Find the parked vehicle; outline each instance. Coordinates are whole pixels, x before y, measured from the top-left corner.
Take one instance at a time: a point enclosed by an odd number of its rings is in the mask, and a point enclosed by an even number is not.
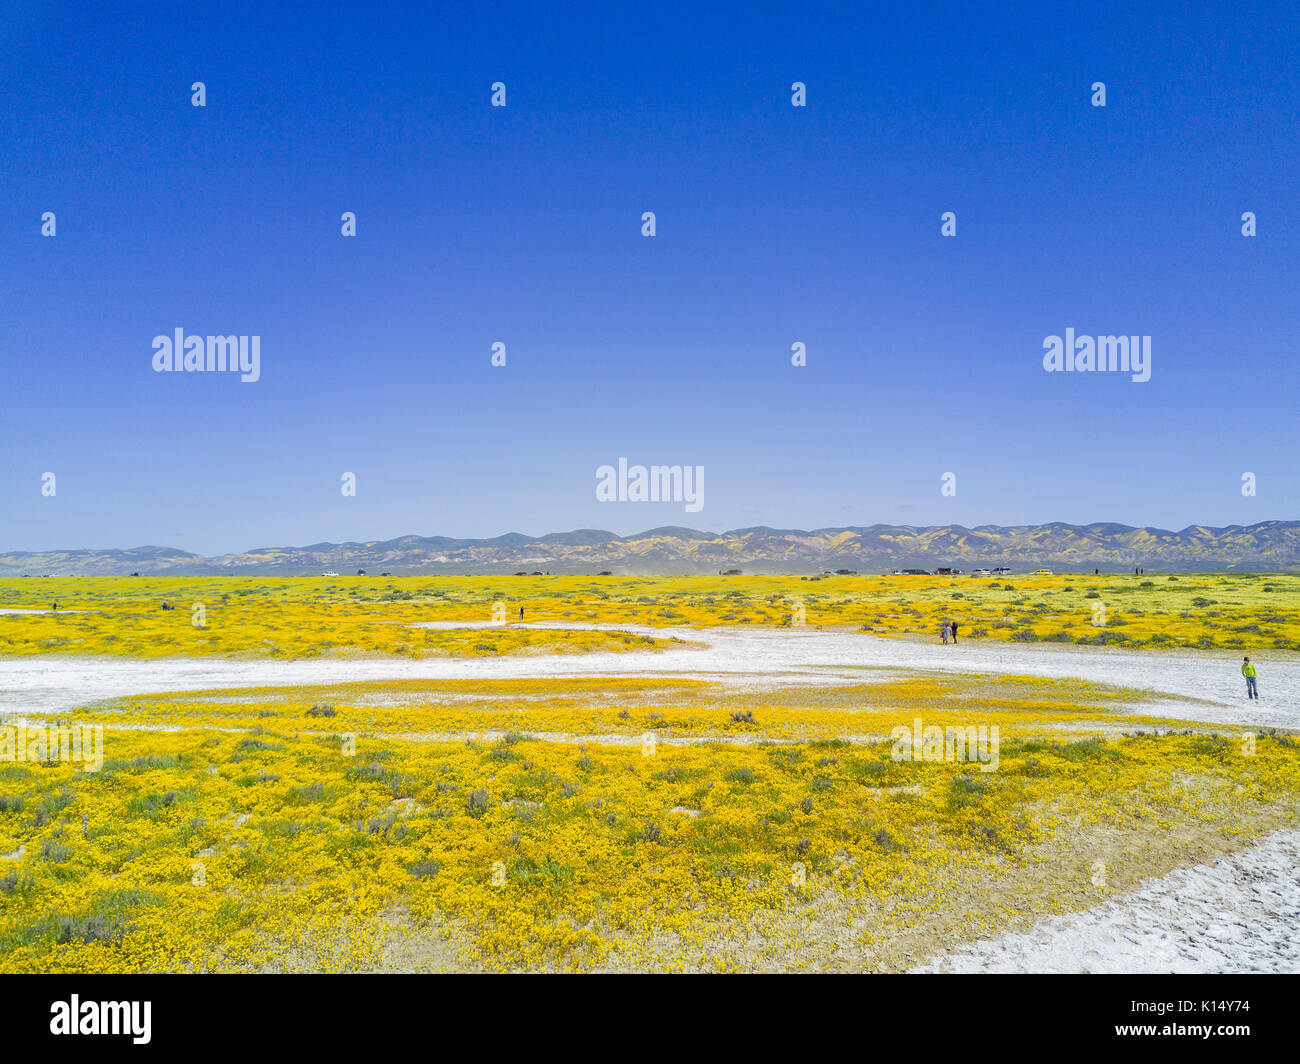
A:
[[[987,577],[992,575],[989,569],[975,569],[970,575],[974,577]]]
[[[1034,571],[1032,575],[1054,575],[1051,569],[1041,568]]]

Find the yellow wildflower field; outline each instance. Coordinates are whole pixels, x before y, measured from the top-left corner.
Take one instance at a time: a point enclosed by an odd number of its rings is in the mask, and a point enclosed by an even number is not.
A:
[[[1297,647],[1296,576],[1161,577],[905,578],[692,577],[126,578],[0,581],[0,609],[59,611],[0,613],[0,657],[99,655],[257,658],[482,656],[667,649],[682,675],[414,679],[119,695],[50,717],[0,721],[0,971],[904,970],[972,937],[1025,927],[1045,915],[1086,907],[1172,868],[1227,852],[1295,818],[1300,806],[1300,741],[1286,733],[1188,725],[1162,713],[1173,697],[1074,679],[856,667],[858,679],[784,687],[734,686],[692,676],[684,629],[805,624],[902,638],[933,638],[940,619],[959,616],[964,638],[1114,642],[1132,646]],[[44,724],[103,728],[103,765],[17,755],[16,735]],[[899,756],[897,735],[925,728],[997,731],[996,761]],[[583,629],[597,623],[672,629],[663,635]],[[415,628],[429,622],[489,624],[483,628]],[[1103,602],[1107,626],[1091,623]]]
[[[826,688],[793,688],[762,695],[763,712],[754,718],[755,693],[682,677],[670,680],[630,677],[499,680],[412,680],[202,691],[123,697],[79,709],[77,722],[110,726],[126,718],[136,727],[246,730],[259,725],[298,732],[355,732],[387,736],[490,736],[523,729],[533,736],[599,736],[607,742],[632,741],[651,731],[664,741],[696,742],[715,738],[751,742],[854,737],[879,740],[924,712],[926,722],[943,726],[969,723],[1049,729],[1089,722],[1112,730],[1122,724],[1176,724],[1162,717],[1121,712],[1132,702],[1155,707],[1169,697],[1077,680],[990,675],[925,674]]]
[[[1300,743],[1284,735],[1197,734],[1183,726],[1139,724],[1126,714],[1134,693],[1087,684],[1020,677],[943,677],[835,689],[741,693],[690,680],[427,681],[140,696],[87,707],[75,720],[105,725],[104,760],[99,772],[60,762],[0,764],[0,907],[0,968],[6,971],[212,971],[898,969],[923,959],[943,943],[1003,928],[1015,920],[1096,903],[1095,861],[1113,866],[1109,889],[1239,842],[1295,815],[1300,795]],[[927,724],[1000,725],[998,770],[984,773],[979,764],[894,759],[888,734],[922,716]]]
[[[39,613],[0,613],[0,654],[79,653],[142,656],[232,654],[302,657],[325,654],[480,655],[649,648],[646,636],[576,630],[540,633],[517,627],[521,607],[527,622],[706,628],[719,625],[842,626],[887,636],[936,638],[943,620],[958,619],[963,638],[1148,647],[1300,649],[1300,574],[1067,575],[978,579],[969,577],[787,576],[718,577],[458,576],[370,578],[122,577],[0,580],[0,609],[36,609]],[[506,623],[482,630],[417,629],[409,625],[430,622],[494,622]]]

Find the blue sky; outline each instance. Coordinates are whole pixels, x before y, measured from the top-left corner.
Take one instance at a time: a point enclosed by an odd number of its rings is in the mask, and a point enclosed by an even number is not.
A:
[[[599,527],[625,534],[667,523],[703,527],[1114,521],[1176,528],[1298,518],[1296,367],[1300,269],[1300,30],[1288,5],[937,5],[918,10],[859,4],[501,4],[464,7],[185,5],[4,4],[0,62],[0,360],[0,550],[171,545],[209,554],[266,546],[421,535],[479,536]],[[152,372],[152,338],[175,330],[261,336],[261,379]],[[1151,335],[1152,378],[1043,372],[1042,339],[1065,331]],[[705,506],[596,502],[595,469],[618,460],[705,467]],[[357,237],[340,235],[341,212],[357,212]],[[807,108],[790,106],[792,82],[807,83]],[[957,213],[957,237],[940,237],[942,212]],[[1241,236],[1242,212],[1257,213],[1259,236]],[[507,367],[489,365],[492,342],[507,344]],[[1092,82],[1106,82],[1107,107],[1090,106]],[[494,81],[507,84],[507,107],[489,106]],[[206,83],[207,107],[190,106],[192,82]],[[657,236],[641,236],[641,212],[656,212]],[[808,366],[790,366],[793,342],[807,344]],[[56,212],[57,236],[40,235],[43,211]],[[1240,494],[1242,472],[1257,474],[1257,496]],[[356,497],[340,494],[342,473],[356,473]],[[40,494],[45,471],[57,474],[57,495]],[[940,494],[942,473],[956,473],[956,495]]]

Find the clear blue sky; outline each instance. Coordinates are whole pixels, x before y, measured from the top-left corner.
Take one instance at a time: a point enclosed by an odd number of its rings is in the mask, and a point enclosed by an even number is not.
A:
[[[628,533],[667,523],[703,527],[1114,521],[1176,528],[1300,518],[1296,366],[1300,316],[1300,34],[1293,4],[924,5],[506,3],[450,5],[4,4],[0,48],[0,550],[171,545],[204,553],[416,534],[474,536],[598,527]],[[261,335],[261,380],[152,372],[152,337],[185,331]],[[1065,331],[1152,335],[1153,378],[1044,373],[1042,339]],[[595,468],[618,459],[705,467],[705,506],[596,502]],[[957,212],[958,236],[940,237],[942,212]],[[340,214],[357,212],[358,236],[340,236]],[[507,368],[489,365],[492,342],[507,343]],[[792,82],[807,83],[808,107],[790,106]],[[207,108],[190,106],[192,82],[206,82]],[[490,107],[490,86],[506,82],[507,107]],[[1107,107],[1090,106],[1092,82],[1106,82]],[[56,212],[57,236],[41,237],[41,212]],[[1240,235],[1245,210],[1257,213],[1259,236]],[[807,344],[808,366],[789,365],[794,341]],[[1241,496],[1242,472],[1258,475],[1257,497]],[[657,212],[658,235],[640,235],[645,210]],[[356,498],[340,494],[343,472],[357,474]],[[43,472],[57,474],[57,496],[41,496]],[[958,493],[941,496],[940,475],[952,471]]]

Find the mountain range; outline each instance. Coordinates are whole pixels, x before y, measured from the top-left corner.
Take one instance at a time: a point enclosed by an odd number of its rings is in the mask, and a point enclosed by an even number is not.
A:
[[[0,575],[193,575],[230,574],[297,575],[327,571],[405,574],[546,572],[557,573],[684,574],[736,569],[751,572],[803,574],[838,569],[872,573],[900,568],[985,567],[1128,570],[1138,566],[1169,571],[1300,571],[1300,521],[1267,521],[1252,525],[1220,528],[1195,525],[1176,531],[1110,523],[964,527],[957,525],[923,527],[889,525],[804,530],[752,527],[714,533],[670,525],[627,536],[590,528],[535,537],[514,532],[491,539],[404,536],[393,540],[254,549],[243,553],[206,557],[172,548],[149,546],[130,549],[87,549],[0,553]]]

